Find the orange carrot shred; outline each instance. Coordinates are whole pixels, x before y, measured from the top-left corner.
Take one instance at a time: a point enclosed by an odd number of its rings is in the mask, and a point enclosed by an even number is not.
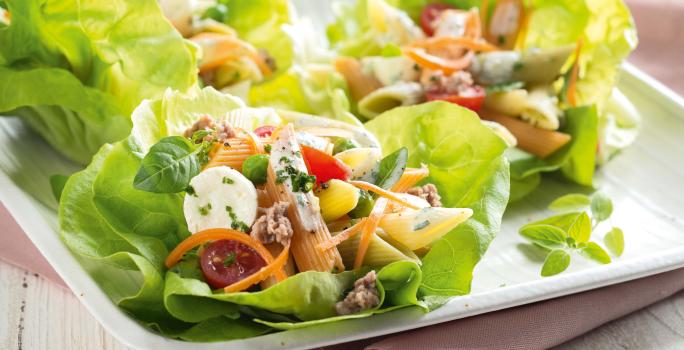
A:
[[[194,248],[200,245],[211,241],[220,240],[233,240],[246,245],[255,250],[269,265],[274,262],[274,258],[261,242],[255,239],[243,232],[225,228],[214,228],[198,232],[190,236],[181,242],[170,252],[165,261],[166,268],[170,268],[179,262],[185,253]],[[282,280],[288,277],[282,269],[278,269],[272,272],[278,280]]]
[[[376,202],[369,216],[365,222],[362,229],[362,233],[354,263],[354,269],[359,269],[362,265],[372,237],[376,230],[387,206],[388,202],[386,198],[379,198]]]
[[[354,236],[359,232],[360,232],[363,226],[367,219],[364,218],[352,226],[346,229],[334,236],[329,240],[321,243],[317,246],[319,250],[324,251],[332,248],[338,245],[344,241]]]
[[[474,56],[474,52],[469,52],[457,59],[447,59],[430,54],[423,49],[419,48],[408,47],[403,49],[403,53],[419,65],[419,66],[433,70],[440,70],[446,74],[449,75],[457,71],[460,71],[468,67]]]
[[[283,269],[288,260],[289,252],[289,245],[287,245],[273,262],[268,264],[255,273],[224,288],[224,292],[236,292],[244,290],[255,284],[264,280],[278,271],[283,271]],[[279,282],[285,279],[278,279]]]
[[[393,192],[389,191],[370,183],[362,181],[350,181],[348,182],[358,188],[373,192],[377,194],[382,197],[389,199],[411,209],[421,209],[413,204],[403,199]]]
[[[583,38],[580,38],[577,43],[575,54],[575,61],[572,67],[571,74],[569,78],[567,94],[567,100],[571,107],[576,107],[577,103],[576,96],[577,83],[579,72],[579,67],[580,63],[579,61],[583,46]]]

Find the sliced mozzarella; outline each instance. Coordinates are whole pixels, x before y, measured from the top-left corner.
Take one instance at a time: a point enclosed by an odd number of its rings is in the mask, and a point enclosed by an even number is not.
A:
[[[419,77],[419,70],[417,65],[411,60],[404,56],[385,57],[377,56],[362,58],[363,71],[372,74],[385,86],[392,85],[401,81],[417,81]]]
[[[188,225],[188,229],[193,233],[211,228],[225,228],[240,229],[251,226],[255,220],[257,208],[257,191],[251,182],[239,172],[226,166],[220,166],[207,169],[192,179],[190,183],[194,193],[186,194],[184,202],[184,214]]]

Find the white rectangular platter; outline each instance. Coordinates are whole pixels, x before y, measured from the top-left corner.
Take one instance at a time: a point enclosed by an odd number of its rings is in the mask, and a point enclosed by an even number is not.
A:
[[[615,211],[612,220],[625,231],[626,246],[624,255],[609,265],[599,265],[580,259],[574,259],[569,270],[557,276],[542,279],[539,275],[541,257],[529,251],[516,231],[522,224],[546,215],[545,208],[551,200],[575,189],[566,183],[549,180],[530,197],[511,206],[505,217],[502,231],[494,241],[482,262],[477,266],[471,295],[455,298],[439,310],[426,314],[416,309],[405,309],[372,317],[293,331],[275,333],[251,339],[217,343],[188,343],[165,338],[148,330],[119,310],[87,274],[87,264],[81,264],[59,240],[55,200],[52,196],[48,180],[52,174],[67,174],[79,169],[52,150],[16,118],[0,118],[0,146],[4,151],[0,156],[0,199],[29,237],[82,302],[106,329],[124,344],[139,349],[236,349],[311,348],[417,328],[587,290],[684,267],[684,220],[680,215],[684,208],[684,99],[627,63],[619,86],[622,92],[634,103],[644,119],[643,129],[635,144],[598,172],[599,184],[614,201]]]

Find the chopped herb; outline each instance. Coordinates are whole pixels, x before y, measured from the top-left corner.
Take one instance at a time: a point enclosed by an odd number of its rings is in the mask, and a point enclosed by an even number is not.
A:
[[[298,150],[294,152],[294,155],[297,157],[301,158],[302,156],[302,154],[300,150]]]
[[[306,193],[312,190],[316,181],[316,177],[300,171],[291,165],[287,165],[284,169],[278,170],[276,173],[276,183],[280,184],[284,183],[288,179],[290,179],[293,192],[302,192]]]
[[[225,176],[224,178],[223,176],[222,183],[225,184],[234,184],[234,180],[229,177]]]
[[[194,142],[192,143],[198,144],[202,143],[203,139],[207,136],[211,135],[213,132],[213,130],[199,130],[195,132],[194,132],[190,139]]]
[[[186,189],[185,192],[190,195],[193,196],[197,197],[197,195],[194,188],[193,187],[189,185]]]
[[[225,259],[224,258],[223,265],[224,267],[228,267],[232,265],[236,262],[236,258],[237,256],[235,252],[230,252],[232,253],[229,253]]]
[[[246,232],[249,230],[249,226],[245,223],[239,220],[238,219],[231,206],[226,206],[225,209],[228,213],[229,216],[231,220],[231,228],[235,230],[240,230],[244,232]]]
[[[279,163],[291,164],[291,160],[285,156],[283,156],[279,159]]]
[[[516,62],[513,66],[513,70],[516,71],[520,70],[524,67],[524,63],[519,61],[520,62]]]
[[[209,203],[205,206],[201,207],[199,207],[199,211],[202,216],[204,216],[208,215],[212,208],[211,203]]]
[[[506,37],[502,35],[499,35],[497,39],[499,45],[502,45],[506,43]]]
[[[268,144],[264,146],[264,149],[266,153],[270,154],[272,149],[272,145]]]
[[[414,231],[417,231],[422,229],[426,227],[430,224],[430,222],[429,220],[425,220],[419,223],[414,226]]]

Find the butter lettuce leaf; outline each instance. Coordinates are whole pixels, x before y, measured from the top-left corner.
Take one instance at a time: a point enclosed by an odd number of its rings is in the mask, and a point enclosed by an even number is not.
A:
[[[431,172],[427,182],[435,184],[441,194],[443,204],[448,207],[467,207],[474,210],[473,216],[434,244],[428,254],[423,257],[422,278],[419,294],[424,300],[431,297],[469,294],[474,267],[480,260],[499,229],[502,216],[508,202],[509,192],[509,168],[504,153],[507,147],[503,140],[482,124],[476,114],[467,109],[445,102],[432,102],[415,106],[396,108],[384,113],[364,125],[374,132],[383,148],[383,153],[388,154],[402,147],[407,147],[409,151],[408,165],[414,167],[425,164]]]
[[[185,90],[196,82],[195,49],[180,36],[163,16],[156,2],[144,2],[128,0],[78,2],[61,0],[40,0],[34,1],[8,0],[7,4],[11,17],[10,25],[0,29],[0,111],[7,115],[21,115],[54,147],[69,158],[85,164],[102,144],[125,138],[130,128],[130,113],[143,99],[159,97],[166,88]]]

